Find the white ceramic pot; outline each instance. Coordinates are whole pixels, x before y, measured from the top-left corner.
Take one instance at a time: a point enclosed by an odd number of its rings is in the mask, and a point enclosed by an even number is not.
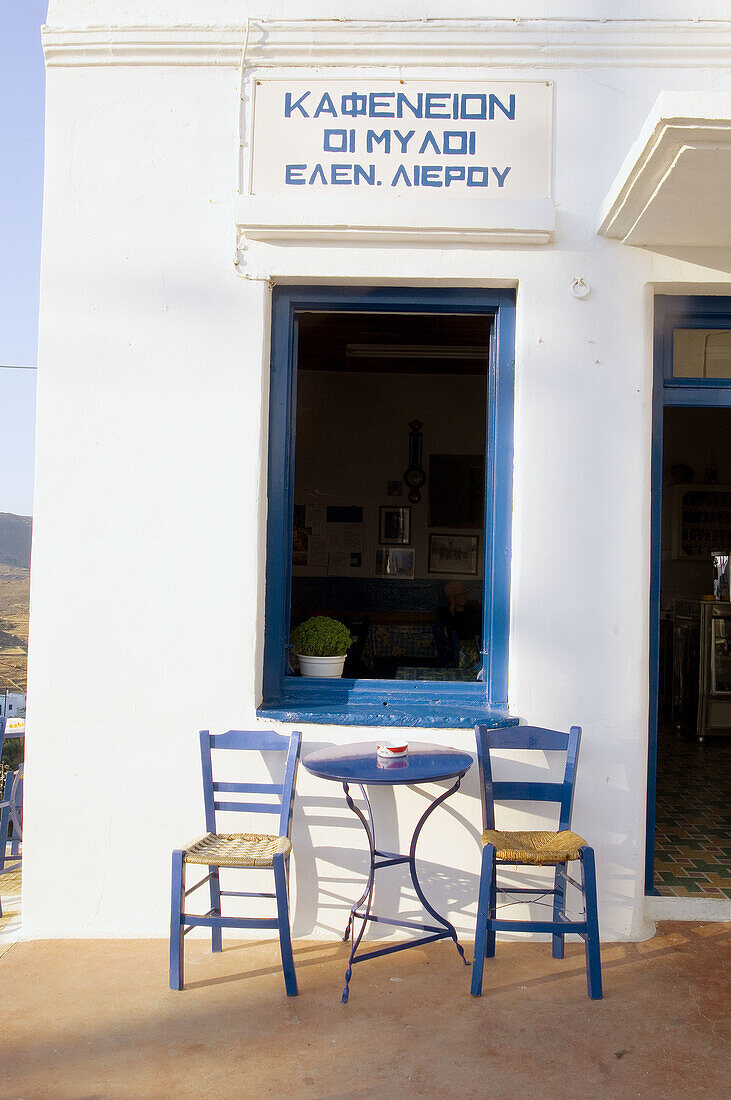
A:
[[[338,678],[342,676],[345,659],[345,655],[335,656],[313,656],[296,654],[301,675],[307,677],[330,678]]]

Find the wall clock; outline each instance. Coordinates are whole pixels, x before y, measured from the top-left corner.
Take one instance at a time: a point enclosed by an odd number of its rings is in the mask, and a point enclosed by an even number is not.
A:
[[[418,503],[421,498],[420,491],[426,481],[426,474],[422,466],[422,434],[421,429],[423,425],[421,421],[415,419],[410,422],[409,443],[409,466],[404,475],[403,479],[409,490],[408,500],[412,503]]]

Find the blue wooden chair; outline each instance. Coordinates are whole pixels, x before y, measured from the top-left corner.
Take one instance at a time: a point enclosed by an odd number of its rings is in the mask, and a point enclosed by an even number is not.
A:
[[[4,876],[21,870],[22,864],[21,846],[22,842],[22,821],[23,775],[24,767],[22,763],[15,772],[6,771],[0,804],[0,879]],[[0,902],[0,918],[3,914],[1,900]]]
[[[291,942],[289,912],[289,859],[291,851],[290,834],[296,775],[299,759],[301,734],[295,731],[289,737],[268,731],[230,731],[217,735],[201,730],[200,740],[205,811],[206,835],[184,848],[173,852],[170,951],[170,989],[181,990],[184,978],[183,955],[184,936],[194,926],[211,927],[213,952],[222,951],[222,927],[241,929],[258,928],[278,929],[287,995],[294,996],[298,993]],[[213,779],[213,750],[254,750],[286,753],[283,782],[279,783],[223,782]],[[273,868],[275,893],[224,891],[220,889],[219,872],[221,867]],[[276,834],[246,833],[218,833],[216,825],[218,812],[277,813],[280,826]],[[277,918],[248,918],[221,915],[221,897],[275,898],[277,906]],[[209,883],[211,908],[203,916],[186,913],[185,899],[205,883]],[[208,875],[187,890],[185,886],[186,867],[189,863],[208,867]],[[274,795],[277,804],[232,800],[229,796]]]
[[[495,955],[496,931],[552,932],[552,957],[564,958],[564,935],[569,932],[578,933],[585,941],[588,996],[594,999],[602,998],[602,986],[594,852],[585,840],[570,830],[574,780],[581,733],[580,727],[571,727],[569,734],[530,726],[490,729],[478,724],[476,733],[483,811],[482,858],[471,994],[481,996],[484,959]],[[494,781],[490,754],[493,749],[560,751],[566,754],[565,771],[562,782],[538,782]],[[558,832],[531,831],[509,832],[496,830],[494,805],[495,801],[556,802],[560,806]],[[498,894],[553,896],[552,921],[497,919]],[[506,864],[517,866],[555,866],[554,887],[549,889],[530,887],[501,887],[497,882],[497,866]],[[580,921],[569,918],[565,912],[565,888],[569,883],[581,892],[585,913]],[[567,864],[578,860],[580,871],[580,883],[567,874]]]

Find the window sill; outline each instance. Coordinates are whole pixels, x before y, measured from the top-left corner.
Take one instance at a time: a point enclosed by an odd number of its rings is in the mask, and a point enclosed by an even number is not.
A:
[[[399,682],[397,687],[394,681],[330,680],[288,678],[281,699],[265,701],[257,710],[258,717],[290,723],[362,726],[444,728],[472,728],[478,721],[492,728],[519,723],[518,719],[509,715],[505,707],[490,705],[485,698],[485,687],[483,683]]]

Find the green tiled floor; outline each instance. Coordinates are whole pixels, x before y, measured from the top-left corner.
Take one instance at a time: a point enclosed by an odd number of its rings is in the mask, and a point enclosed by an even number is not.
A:
[[[731,738],[708,738],[701,744],[667,726],[660,729],[658,754],[655,854],[655,886],[661,896],[731,898]]]

